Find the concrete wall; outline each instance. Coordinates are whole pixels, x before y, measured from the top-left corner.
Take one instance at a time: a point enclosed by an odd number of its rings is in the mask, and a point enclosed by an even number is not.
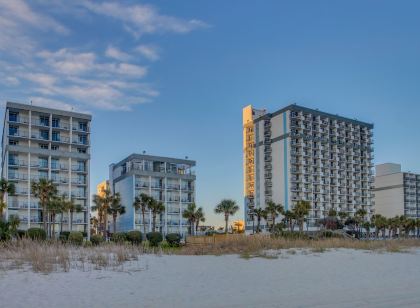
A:
[[[382,176],[376,176],[375,181],[375,210],[377,214],[380,214],[386,217],[393,217],[397,215],[404,215],[404,196],[403,177],[403,173],[400,172]]]

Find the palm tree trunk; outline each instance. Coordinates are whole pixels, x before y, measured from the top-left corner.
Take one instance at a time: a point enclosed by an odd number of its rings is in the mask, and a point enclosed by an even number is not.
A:
[[[152,231],[155,232],[156,228],[156,213],[153,213],[152,218]]]
[[[227,235],[228,231],[228,223],[229,217],[226,213],[225,216],[225,232]]]
[[[146,236],[146,229],[145,216],[145,212],[142,208],[142,219],[143,227],[144,235],[142,236]]]
[[[45,232],[49,231],[47,229],[47,214],[46,207],[43,203],[42,205],[42,209],[43,219],[43,228]]]
[[[117,219],[116,215],[113,215],[113,230],[115,234],[116,232],[116,219]]]
[[[62,233],[63,229],[63,213],[64,215],[63,211],[60,216],[60,233]]]
[[[52,229],[52,233],[55,240],[55,214],[53,214],[52,224],[53,222]]]
[[[72,231],[73,225],[73,211],[70,211],[70,218],[69,222],[70,232]]]

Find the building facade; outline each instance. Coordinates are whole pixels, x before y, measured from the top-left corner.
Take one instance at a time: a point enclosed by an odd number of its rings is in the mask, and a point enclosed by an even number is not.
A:
[[[89,191],[90,161],[90,131],[91,115],[9,102],[6,107],[3,130],[2,145],[2,177],[14,183],[16,188],[15,196],[7,196],[7,203],[6,218],[16,214],[20,219],[21,223],[19,229],[42,226],[43,217],[38,200],[31,192],[31,183],[44,179],[52,180],[57,186],[59,194],[74,199],[74,202],[82,206],[82,212],[73,214],[73,230],[89,233],[90,195]],[[63,217],[63,230],[68,230],[70,213],[65,213]],[[62,220],[58,216],[57,221]]]
[[[351,216],[360,208],[366,209],[370,216],[373,211],[372,193],[373,177],[373,131],[373,125],[296,105],[291,105],[272,113],[246,106],[243,110],[243,139],[245,216],[247,231],[252,230],[252,221],[249,215],[249,207],[264,208],[268,201],[282,204],[286,210],[291,210],[299,200],[309,201],[312,208],[309,215],[308,226],[314,226],[317,220],[324,217],[331,208],[346,212]]]
[[[195,180],[196,178],[194,169],[195,161],[190,160],[137,154],[133,154],[123,160],[110,166],[110,171],[109,184],[112,192],[120,194],[122,203],[125,207],[126,213],[118,218],[117,225],[117,231],[127,231],[137,229],[143,231],[143,226],[146,225],[147,232],[152,231],[152,215],[149,210],[143,222],[141,212],[142,211],[134,209],[133,204],[135,197],[143,193],[148,195],[161,202],[165,205],[165,212],[158,217],[156,231],[160,231],[165,234],[170,233],[179,233],[183,235],[188,231],[188,224],[187,220],[183,218],[183,211],[189,204],[195,202]]]
[[[404,215],[409,218],[420,218],[420,175],[409,172],[401,172],[401,164],[387,163],[376,166],[375,185],[374,194],[375,192],[375,208],[377,213],[389,218],[396,216]]]

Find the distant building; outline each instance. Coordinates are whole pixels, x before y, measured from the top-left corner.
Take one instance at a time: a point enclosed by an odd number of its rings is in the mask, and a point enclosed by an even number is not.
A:
[[[91,115],[24,104],[7,102],[5,114],[2,143],[2,177],[15,183],[16,191],[15,196],[8,196],[7,203],[6,217],[17,215],[21,222],[19,229],[26,229],[32,227],[40,227],[44,218],[39,204],[39,200],[32,195],[31,188],[32,183],[44,179],[50,180],[57,185],[59,194],[74,199],[74,202],[82,206],[82,212],[73,214],[73,230],[89,232],[90,193],[89,189],[90,163],[90,131]],[[63,219],[63,230],[68,230],[69,213],[65,213]],[[62,221],[58,214],[56,221]],[[59,230],[57,226],[54,230]]]
[[[373,124],[367,123],[296,105],[291,105],[271,113],[256,109],[249,105],[243,109],[243,143],[245,218],[247,231],[252,230],[252,221],[248,215],[250,207],[264,208],[268,201],[282,204],[286,210],[291,210],[299,200],[309,201],[312,207],[308,219],[309,226],[314,226],[317,220],[325,217],[330,208],[348,213],[351,217],[359,209],[365,209],[369,216],[373,213],[371,189],[373,182]],[[266,229],[266,222],[262,221],[261,229]]]
[[[420,218],[420,175],[409,172],[401,172],[401,164],[389,163],[376,165],[375,187],[374,191],[375,195],[375,212],[386,217],[391,217],[404,215],[410,218]]]
[[[107,180],[103,181],[96,186],[97,194],[97,195],[102,196],[104,196],[104,191],[108,189],[109,189],[109,182],[110,181]]]
[[[233,232],[243,232],[245,229],[245,224],[243,220],[235,220],[237,221],[233,221],[232,228]]]
[[[196,178],[194,169],[196,162],[191,160],[138,154],[133,154],[123,160],[110,166],[110,172],[109,185],[113,193],[120,193],[122,203],[125,207],[126,213],[118,218],[117,225],[117,231],[126,231],[136,229],[143,231],[143,226],[146,225],[147,231],[152,231],[152,214],[148,211],[144,221],[142,221],[141,211],[133,209],[133,204],[135,197],[143,193],[148,195],[161,202],[165,205],[165,211],[156,219],[157,225],[156,231],[160,231],[165,234],[170,233],[178,233],[183,234],[187,233],[189,225],[187,221],[182,215],[188,204],[195,202],[195,180]]]

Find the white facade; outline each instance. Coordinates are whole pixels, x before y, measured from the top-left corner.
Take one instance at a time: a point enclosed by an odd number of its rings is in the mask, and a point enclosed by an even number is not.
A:
[[[410,218],[420,218],[420,175],[404,172],[401,171],[401,165],[388,163],[386,164],[376,165],[375,188],[375,208],[377,213],[389,218],[396,216],[404,215]]]
[[[255,194],[245,194],[245,213],[248,212],[248,205],[253,204],[256,208],[264,207],[269,200],[282,204],[286,210],[291,210],[299,200],[309,201],[312,206],[309,218],[309,226],[314,225],[317,219],[324,217],[330,208],[347,212],[351,216],[360,208],[365,208],[370,216],[373,212],[372,191],[373,178],[372,163],[373,156],[372,139],[373,125],[366,123],[341,117],[295,105],[291,105],[274,113],[255,114],[253,120],[254,136],[255,140],[253,161],[255,176]],[[252,223],[246,213],[247,228],[251,228]],[[243,172],[247,179],[248,169]]]
[[[73,230],[89,233],[90,194],[89,189],[90,151],[90,125],[91,119],[90,115],[23,104],[7,102],[3,129],[2,148],[2,177],[16,184],[16,192],[14,196],[8,196],[6,216],[17,215],[21,221],[20,229],[26,229],[32,227],[40,227],[42,223],[42,213],[37,200],[31,193],[31,184],[40,179],[52,180],[57,186],[59,194],[73,198],[76,203],[81,205],[84,210],[80,213],[74,213],[73,220]],[[63,230],[68,230],[69,222],[69,213],[63,215]],[[57,221],[62,220],[58,216]],[[54,230],[58,231],[57,225]]]
[[[164,234],[171,233],[178,233],[182,235],[186,234],[188,227],[188,223],[186,219],[182,217],[183,211],[189,204],[195,202],[195,180],[196,178],[194,169],[195,161],[183,159],[179,159],[147,155],[133,154],[118,163],[110,165],[110,186],[113,193],[120,193],[122,202],[126,209],[126,213],[118,218],[117,225],[117,231],[127,231],[137,229],[143,232],[143,226],[146,225],[147,232],[152,231],[152,215],[150,211],[146,214],[145,221],[142,221],[141,211],[133,209],[133,203],[136,197],[143,193],[148,195],[161,202],[165,205],[165,212],[156,219],[156,229]]]

